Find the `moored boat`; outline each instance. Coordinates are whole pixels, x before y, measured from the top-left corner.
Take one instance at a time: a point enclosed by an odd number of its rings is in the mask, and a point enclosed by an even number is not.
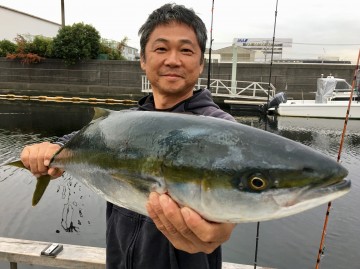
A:
[[[277,96],[280,101],[278,102],[273,102],[274,104],[270,106],[269,111],[272,111],[281,116],[307,117],[328,118],[345,118],[347,113],[351,91],[352,91],[351,86],[346,80],[340,78],[336,78],[332,76],[329,76],[325,78],[322,77],[317,79],[317,92],[314,100],[289,100],[283,97],[281,93]],[[359,85],[357,85],[352,97],[349,114],[349,118],[354,119],[360,119],[360,99],[358,91]]]

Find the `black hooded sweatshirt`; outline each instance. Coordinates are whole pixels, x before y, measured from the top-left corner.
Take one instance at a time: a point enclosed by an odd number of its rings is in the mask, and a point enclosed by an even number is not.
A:
[[[222,264],[221,253],[221,247],[219,247],[210,254],[201,253],[191,254],[174,248],[168,240],[156,227],[152,220],[148,217],[120,207],[107,202],[106,221],[107,226],[106,233],[106,269],[221,269]],[[179,103],[166,111],[180,113],[188,113],[209,116],[235,121],[233,117],[219,108],[213,101],[210,92],[206,89],[194,91],[193,96]],[[152,94],[142,98],[138,103],[138,107],[133,109],[145,111],[156,111]],[[58,143],[63,144],[74,135],[72,134],[59,138]]]

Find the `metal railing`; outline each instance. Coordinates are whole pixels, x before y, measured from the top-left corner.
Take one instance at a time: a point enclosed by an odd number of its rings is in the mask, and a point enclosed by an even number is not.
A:
[[[220,97],[236,99],[245,99],[262,100],[266,100],[269,94],[270,98],[274,96],[276,91],[275,87],[271,83],[269,88],[269,83],[262,82],[246,81],[236,81],[236,85],[234,88],[231,86],[232,82],[231,80],[215,79],[211,79],[210,82],[210,89],[209,89],[214,97]],[[142,77],[142,92],[151,92],[151,84],[144,74]],[[195,85],[196,89],[207,88],[207,78],[199,78],[197,84]]]
[[[210,79],[210,90],[213,96],[221,97],[236,98],[245,98],[262,100],[268,97],[274,97],[276,89],[271,83],[270,86],[270,90],[268,90],[269,83],[262,82],[246,81],[235,81],[235,87],[232,87],[232,80]],[[206,87],[207,83],[207,79],[203,78],[198,78],[198,87],[201,88]]]

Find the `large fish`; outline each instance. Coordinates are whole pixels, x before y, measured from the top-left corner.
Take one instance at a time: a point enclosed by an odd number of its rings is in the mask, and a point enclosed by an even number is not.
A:
[[[145,207],[150,192],[167,193],[181,206],[188,206],[210,221],[239,223],[261,221],[280,218],[301,212],[340,197],[349,191],[351,181],[344,179],[348,173],[346,169],[332,159],[300,143],[245,125],[211,117],[163,112],[115,111],[96,109],[96,119],[82,129],[63,147],[53,157],[50,166],[61,168],[108,201],[142,214],[147,214]],[[46,180],[39,179],[35,196],[36,204],[49,181],[49,176]]]

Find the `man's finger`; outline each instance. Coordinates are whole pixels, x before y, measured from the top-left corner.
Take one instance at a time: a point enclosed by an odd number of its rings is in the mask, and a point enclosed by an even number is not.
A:
[[[151,193],[149,197],[149,201],[152,212],[151,216],[153,220],[156,225],[163,233],[167,233],[169,235],[174,235],[176,234],[176,230],[175,228],[167,218],[164,213],[163,209],[163,205],[167,204],[168,202],[169,201],[165,198],[161,198],[160,194],[155,193]],[[172,214],[171,212],[170,215]]]
[[[179,207],[168,195],[164,194],[159,196],[159,200],[162,210],[161,212],[163,212],[163,216],[159,216],[163,221],[169,233],[177,237],[186,235],[187,238],[195,237],[194,236],[191,230],[187,227],[182,215]]]
[[[204,219],[197,213],[188,207],[181,208],[181,212],[188,228],[203,242],[218,242],[222,243],[229,239],[231,233],[235,226],[235,224],[231,223],[218,223],[210,222]]]
[[[52,178],[53,179],[60,177],[63,173],[63,171],[61,169],[57,168],[49,168],[48,173]]]
[[[47,143],[49,142],[43,142],[45,143],[41,143],[40,146],[37,147],[38,151],[37,156],[37,164],[38,172],[42,175],[46,175],[47,173],[48,167],[44,165],[44,157],[47,151]]]
[[[184,220],[183,220],[179,209],[176,203],[175,203],[166,195],[160,195],[156,193],[151,193],[149,199],[150,212],[150,216],[158,228],[166,237],[170,237],[174,240],[179,240],[182,235],[178,230],[179,226],[184,225]]]
[[[29,168],[29,148],[30,147],[26,146],[21,153],[20,158],[22,162],[26,168]]]
[[[49,166],[51,160],[56,152],[60,149],[60,145],[56,144],[53,144],[49,143],[49,145],[46,149],[46,152],[44,154],[44,164],[45,166]]]
[[[29,148],[29,167],[30,171],[34,174],[39,174],[38,165],[38,147],[32,147],[34,148]]]

